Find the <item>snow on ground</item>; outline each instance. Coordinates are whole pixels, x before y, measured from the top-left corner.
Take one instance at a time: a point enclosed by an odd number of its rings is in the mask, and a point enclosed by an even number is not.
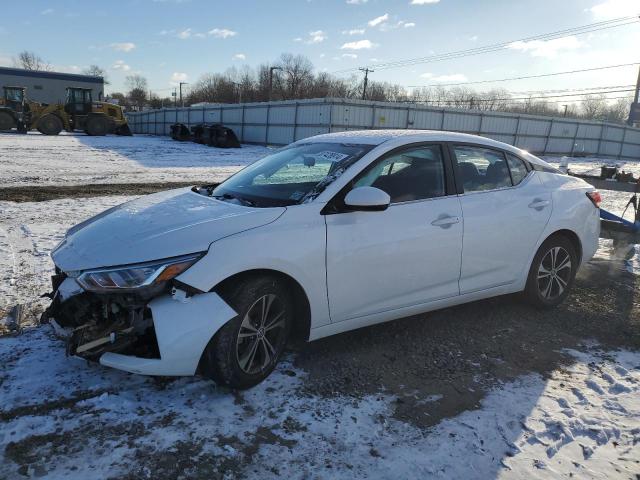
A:
[[[46,326],[28,327],[20,335],[0,337],[0,478],[17,478],[19,474],[51,478],[170,478],[174,477],[237,478],[505,478],[632,478],[640,472],[640,352],[606,351],[593,344],[567,352],[574,362],[544,378],[534,373],[497,386],[483,400],[478,409],[467,411],[423,431],[391,416],[398,399],[384,394],[355,397],[320,397],[303,393],[306,372],[293,367],[293,352],[267,381],[247,392],[233,393],[201,378],[154,379],[131,375],[65,356],[63,342]],[[145,182],[208,179],[225,175],[265,153],[261,146],[228,152],[149,136],[94,138],[68,134],[59,137],[0,135],[0,180],[5,185]],[[65,198],[41,203],[0,202],[0,320],[14,304],[25,304],[33,318],[47,303],[37,297],[49,290],[53,266],[48,254],[70,226],[132,197]],[[594,261],[640,273],[640,249],[628,260],[614,256],[609,242],[603,241]],[[631,194],[604,191],[604,206],[618,214]],[[421,401],[438,402],[442,398],[431,394]]]
[[[45,136],[33,131],[26,135],[8,133],[0,134],[0,184],[7,186],[30,185],[75,185],[95,183],[141,183],[191,181],[204,183],[221,181],[244,166],[260,158],[269,152],[269,148],[245,144],[239,149],[219,149],[189,142],[177,142],[168,137],[138,135],[131,137],[108,136],[102,137],[92,137],[81,134],[62,134],[58,136]]]
[[[610,158],[588,157],[578,157],[542,156],[541,158],[555,166],[559,166],[564,158],[568,163],[568,167],[572,172],[580,174],[596,175],[600,176],[600,167],[604,165],[611,166],[617,166],[620,171],[632,172],[636,178],[640,175],[640,161],[618,160]]]
[[[122,203],[131,197],[112,196],[86,199],[74,198],[35,203],[0,202],[0,320],[15,304],[23,304],[29,306],[29,310],[36,310],[47,303],[39,296],[51,290],[50,280],[54,267],[49,255],[51,251],[62,239],[65,233],[70,227],[115,205]]]
[[[129,474],[137,478],[164,478],[161,473],[176,470],[184,476],[242,478],[371,478],[553,478],[573,476],[579,478],[631,478],[638,470],[640,446],[640,353],[627,351],[603,352],[594,348],[570,352],[576,363],[544,379],[534,373],[500,386],[486,396],[479,409],[462,413],[425,431],[392,418],[394,398],[382,394],[360,398],[307,396],[296,391],[306,376],[286,359],[267,380],[252,390],[233,395],[209,381],[194,377],[161,382],[64,357],[64,344],[53,337],[49,327],[39,327],[16,337],[0,337],[0,364],[2,368],[2,404],[0,408],[0,477],[14,478],[20,465],[24,474],[54,478],[115,478]]]

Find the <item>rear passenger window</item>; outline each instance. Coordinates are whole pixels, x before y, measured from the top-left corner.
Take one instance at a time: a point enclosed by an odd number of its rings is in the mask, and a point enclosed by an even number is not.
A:
[[[455,156],[458,168],[459,178],[461,178],[465,192],[484,191],[509,187],[513,186],[505,158],[503,153],[494,150],[478,147],[462,146],[454,147]]]
[[[371,166],[355,183],[353,187],[370,186],[378,188],[389,194],[392,203],[399,203],[437,197],[446,195],[445,188],[445,177],[443,159],[439,145],[412,147],[384,158]]]
[[[507,161],[508,165],[514,185],[518,185],[526,176],[528,172],[525,163],[519,158],[511,154],[507,153]]]

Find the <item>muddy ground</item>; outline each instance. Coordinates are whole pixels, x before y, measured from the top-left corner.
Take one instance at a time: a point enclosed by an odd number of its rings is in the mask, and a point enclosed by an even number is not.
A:
[[[125,195],[143,195],[171,189],[194,186],[194,182],[160,182],[156,183],[135,183],[113,184],[61,185],[57,185],[6,187],[0,188],[0,201],[25,202],[37,202],[67,198],[85,198],[102,196]],[[217,185],[213,182],[205,182],[206,185]]]
[[[578,349],[594,340],[606,348],[640,349],[640,278],[625,271],[620,263],[597,258],[582,267],[572,293],[564,304],[554,310],[537,310],[522,302],[518,295],[499,297],[357,330],[310,343],[293,345],[291,358],[294,366],[308,373],[292,395],[329,398],[340,396],[354,397],[354,401],[370,394],[383,393],[397,398],[393,416],[426,431],[441,420],[478,407],[487,391],[499,384],[530,372],[547,375],[571,361],[562,349]],[[213,458],[193,462],[201,448],[196,444],[187,444],[169,455],[141,451],[137,466],[132,466],[130,478],[179,478],[188,466],[195,467],[194,478],[216,478],[220,471],[239,472],[251,464],[255,449],[264,444],[278,445],[285,449],[287,441],[266,428],[255,433],[255,444],[245,445],[243,465],[220,464]],[[83,187],[0,188],[0,200],[35,201],[57,198],[123,194],[143,194],[183,184],[88,185]],[[37,475],[38,456],[44,451],[61,455],[74,450],[78,440],[63,431],[44,436],[35,435],[7,445],[4,453],[24,474]],[[101,393],[79,391],[61,404],[40,405],[3,412],[0,424],[15,418],[63,408],[83,412],[83,401]],[[124,434],[118,431],[110,432],[107,425],[97,425],[94,435],[106,437],[103,448],[108,449],[108,442]],[[154,384],[158,393],[177,380],[159,378]],[[228,392],[236,404],[245,405],[245,392]],[[136,432],[133,424],[126,434],[127,442],[134,442],[144,431]],[[239,449],[237,439],[219,437],[218,442]],[[160,421],[173,426],[172,417]],[[290,428],[299,428],[292,418]],[[381,455],[372,448],[371,457]],[[40,312],[33,311],[27,315],[37,316]],[[437,397],[438,401],[424,400]]]

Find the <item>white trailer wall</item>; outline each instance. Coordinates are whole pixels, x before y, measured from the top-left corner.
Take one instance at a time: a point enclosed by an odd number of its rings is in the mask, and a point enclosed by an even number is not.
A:
[[[563,118],[444,108],[435,108],[422,105],[327,98],[295,101],[236,104],[215,104],[193,107],[175,108],[129,113],[128,117],[133,133],[168,135],[172,124],[183,123],[190,127],[200,123],[221,123],[233,129],[241,142],[280,145],[319,134],[338,131],[368,129],[418,129],[447,130],[480,135],[511,144],[537,154],[591,155],[640,160],[640,129],[620,125]]]

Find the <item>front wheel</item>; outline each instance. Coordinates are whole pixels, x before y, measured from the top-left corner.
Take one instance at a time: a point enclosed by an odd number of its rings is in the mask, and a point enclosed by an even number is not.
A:
[[[575,247],[566,237],[558,235],[547,239],[541,246],[533,260],[530,270],[525,291],[525,295],[530,303],[540,308],[550,308],[559,305],[567,296],[574,282],[579,260]]]
[[[47,114],[38,120],[37,124],[37,128],[39,132],[45,135],[57,135],[61,132],[63,128],[63,124],[61,120],[57,115],[51,114]]]
[[[238,314],[218,331],[206,347],[201,361],[202,373],[218,383],[239,389],[249,388],[259,383],[268,376],[275,367],[286,345],[291,327],[293,316],[292,300],[289,292],[285,285],[275,277],[263,276],[242,280],[221,292],[223,297]]]

